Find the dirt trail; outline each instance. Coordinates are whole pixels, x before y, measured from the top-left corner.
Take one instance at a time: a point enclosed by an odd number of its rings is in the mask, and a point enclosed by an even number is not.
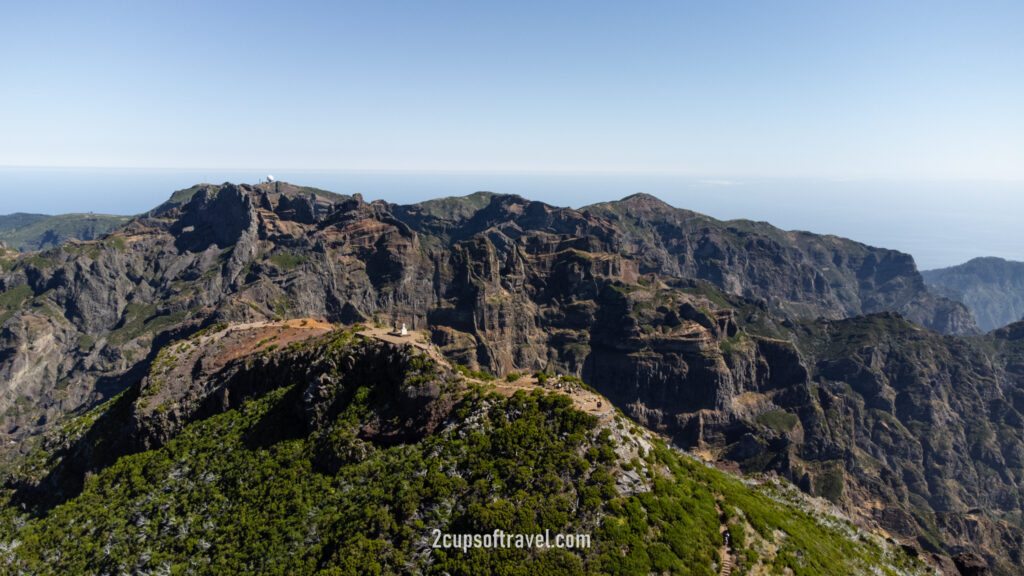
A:
[[[720,576],[729,576],[733,570],[734,564],[734,560],[730,545],[727,542],[725,534],[729,531],[725,521],[728,519],[722,519],[720,526],[720,536],[723,543],[720,549],[721,566],[719,572]],[[722,518],[723,512],[718,502],[716,502],[716,509],[720,519]]]
[[[577,386],[571,387],[563,383],[560,388],[552,377],[543,388],[544,390],[568,395],[577,409],[602,418],[611,417],[614,411],[612,404],[603,396]],[[436,346],[426,341],[422,333],[415,331],[408,331],[406,335],[396,334],[391,328],[369,328],[358,332],[362,335],[395,344],[407,344],[424,351],[434,359],[447,362]],[[520,389],[528,392],[540,388],[537,379],[532,376],[523,376],[511,382],[502,378],[492,381],[479,383],[493,385],[498,393],[509,397]]]
[[[572,391],[564,383],[560,389],[552,379],[542,388],[546,391],[564,394],[571,398],[576,409],[603,418],[611,417],[614,411],[613,407],[607,399],[600,395],[577,386]],[[512,382],[501,379],[491,382],[499,393],[509,396],[520,390],[529,391],[535,390],[542,387],[538,384],[537,379],[531,376],[524,376]]]

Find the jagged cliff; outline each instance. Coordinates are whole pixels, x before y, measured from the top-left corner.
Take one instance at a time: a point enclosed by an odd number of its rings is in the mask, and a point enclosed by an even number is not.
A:
[[[884,311],[895,311],[924,327],[950,334],[969,334],[978,330],[968,311],[942,298],[927,295],[924,283],[911,256],[897,251],[871,247],[843,238],[796,231],[783,231],[766,223],[741,220],[724,222],[693,212],[674,208],[649,195],[637,194],[621,201],[592,205],[581,210],[607,217],[625,235],[625,249],[639,261],[641,273],[652,272],[667,276],[705,279],[728,292],[756,299],[764,299],[773,313],[789,317],[823,317],[833,319]]]
[[[1021,420],[1013,341],[996,335],[955,338],[935,333],[972,334],[977,330],[963,305],[929,294],[910,256],[833,237],[781,231],[762,223],[716,221],[642,195],[577,210],[488,193],[401,207],[277,183],[257,186],[196,186],[103,239],[0,260],[0,380],[0,409],[7,438],[21,440],[142,380],[150,383],[162,346],[218,322],[250,322],[310,316],[331,322],[403,322],[421,331],[452,361],[501,373],[541,370],[579,375],[639,422],[711,457],[731,461],[750,471],[773,470],[932,552],[980,551],[1005,572],[1022,563],[1011,547],[1019,545]],[[185,421],[200,403],[173,401],[160,413],[156,394],[141,422]],[[161,442],[160,432],[138,430],[138,442]]]

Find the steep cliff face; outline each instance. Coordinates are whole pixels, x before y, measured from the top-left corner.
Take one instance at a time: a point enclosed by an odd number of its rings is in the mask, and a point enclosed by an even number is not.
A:
[[[1024,486],[1023,346],[1018,343],[1024,332],[1017,324],[987,337],[951,338],[920,328],[892,312],[847,319],[794,322],[773,320],[757,302],[722,302],[725,295],[698,301],[691,295],[671,301],[655,286],[640,287],[618,295],[618,307],[605,302],[590,335],[590,348],[582,369],[583,378],[642,424],[711,459],[734,462],[747,472],[775,470],[806,490],[839,503],[853,516],[872,522],[930,552],[952,555],[968,551],[982,556],[1000,573],[1020,573],[1024,532],[1017,520]]]
[[[654,272],[667,276],[706,279],[727,292],[755,299],[764,298],[774,313],[793,318],[822,317],[833,319],[883,311],[896,311],[920,325],[946,333],[967,334],[978,331],[970,314],[962,305],[929,294],[911,256],[895,251],[871,247],[839,237],[784,231],[765,223],[742,220],[724,222],[693,212],[674,208],[651,196],[638,194],[617,202],[595,204],[581,210],[608,218],[624,235],[625,248],[638,257],[641,272]]]
[[[1004,571],[1019,571],[1024,533],[1013,518],[1021,506],[1024,440],[1020,382],[1004,369],[1008,347],[991,337],[962,340],[930,334],[898,318],[882,315],[815,325],[799,336],[818,389],[816,419],[806,407],[798,411],[806,439],[818,439],[792,451],[801,461],[816,460],[814,468],[832,459],[844,472],[842,486],[853,504],[887,503],[877,516],[894,531],[918,533],[918,543],[927,548],[979,552]]]
[[[1017,262],[991,257],[973,259],[961,265],[940,269],[923,271],[922,274],[927,284],[935,293],[963,303],[972,311],[981,330],[989,331],[1020,320],[1024,317],[1024,262]]]

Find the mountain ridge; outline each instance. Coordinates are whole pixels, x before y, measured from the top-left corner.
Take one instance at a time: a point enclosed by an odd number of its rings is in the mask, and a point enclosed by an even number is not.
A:
[[[785,232],[762,223],[724,222],[658,204],[645,196],[575,211],[513,196],[484,194],[426,207],[322,195],[281,184],[198,186],[100,240],[0,260],[0,375],[13,385],[0,401],[7,438],[28,438],[144,379],[166,345],[219,322],[244,323],[307,317],[339,323],[376,322],[427,331],[430,341],[452,362],[497,373],[543,371],[580,376],[633,419],[691,449],[734,463],[749,472],[771,471],[907,538],[929,553],[977,552],[1008,574],[1021,561],[1003,550],[1022,533],[1009,519],[1019,507],[1016,455],[1020,448],[1016,344],[989,336],[949,337],[919,328],[892,310],[927,319],[935,327],[970,333],[966,308],[928,293],[909,256],[827,236]],[[923,446],[914,439],[949,429],[949,443]],[[963,474],[952,477],[930,464],[939,459],[955,462]],[[1005,476],[993,478],[984,469],[992,464],[1008,466]],[[904,408],[917,397],[930,407],[924,412]],[[906,355],[901,349],[934,348],[932,355]],[[971,515],[974,506],[991,507],[991,516]],[[877,357],[862,350],[889,341]],[[876,456],[895,447],[904,451],[886,460]],[[821,262],[836,268],[831,275],[815,270]],[[883,500],[893,511],[872,507]],[[971,407],[958,418],[955,406]],[[631,211],[652,210],[642,219]]]
[[[129,221],[130,217],[126,216],[86,213],[73,213],[57,215],[16,213],[0,216],[0,241],[8,247],[21,251],[32,251],[56,247],[69,240],[94,240],[114,230]]]
[[[993,330],[1024,318],[1024,262],[1017,262],[995,257],[979,257],[959,265],[945,268],[923,271],[922,275],[930,289],[943,296],[961,302],[970,308],[977,319],[980,328],[985,331]]]

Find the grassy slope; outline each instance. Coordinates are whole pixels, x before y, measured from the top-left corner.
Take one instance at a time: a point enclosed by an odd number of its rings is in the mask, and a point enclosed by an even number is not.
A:
[[[495,193],[491,192],[480,191],[464,196],[446,197],[426,201],[416,204],[426,213],[441,218],[456,220],[470,217],[475,213],[489,204]]]
[[[6,233],[16,229],[24,227],[49,217],[48,215],[42,214],[18,213],[11,213],[13,214],[0,215],[0,234]]]
[[[131,217],[99,214],[67,214],[52,216],[14,214],[0,217],[0,241],[9,247],[24,251],[38,250],[57,246],[70,239],[93,240],[110,232],[127,222]]]

